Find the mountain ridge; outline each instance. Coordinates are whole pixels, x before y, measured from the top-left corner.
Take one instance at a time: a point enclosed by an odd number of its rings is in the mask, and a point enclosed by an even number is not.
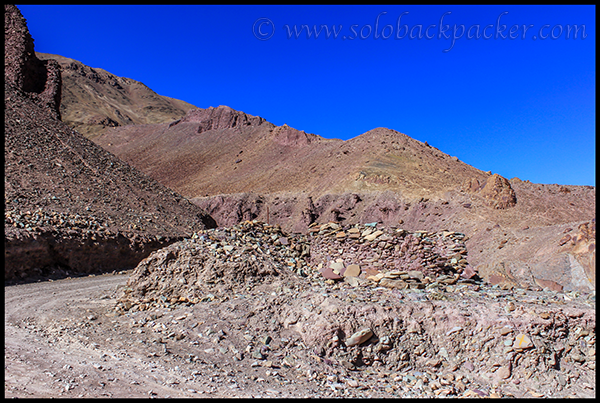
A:
[[[112,127],[130,124],[143,124],[169,122],[182,116],[189,110],[196,107],[186,102],[173,98],[159,95],[144,84],[131,78],[119,77],[101,68],[92,68],[74,59],[58,55],[37,52],[37,56],[40,60],[56,62],[60,68],[62,80],[61,109],[62,120],[68,125],[87,137],[93,137],[105,127]]]
[[[222,226],[230,226],[245,220],[257,219],[281,225],[286,230],[305,233],[312,223],[333,221],[348,224],[373,222],[415,230],[435,230],[442,228],[463,232],[471,238],[469,261],[487,281],[517,285],[559,284],[565,288],[590,289],[595,288],[595,239],[586,232],[567,248],[559,243],[565,231],[585,225],[595,234],[595,187],[533,184],[516,178],[509,180],[495,173],[481,171],[425,143],[392,129],[376,128],[349,140],[327,139],[299,131],[286,125],[278,126],[258,119],[255,124],[238,125],[232,117],[246,115],[227,106],[189,111],[195,118],[167,124],[106,128],[95,141],[162,183],[176,190],[207,211]],[[536,248],[547,251],[539,257],[533,252]],[[213,127],[217,115],[219,123]],[[589,247],[591,252],[581,252]]]
[[[276,126],[269,122],[260,120],[241,126],[232,126],[234,116],[249,116],[225,106],[214,108],[192,110],[178,122],[160,126],[131,126],[104,130],[96,140],[98,144],[118,153],[134,165],[138,159],[153,167],[153,175],[160,179],[161,174],[171,177],[165,168],[174,164],[176,160],[182,158],[187,162],[180,177],[189,183],[177,183],[187,197],[199,197],[202,192],[215,194],[248,191],[266,192],[289,191],[299,188],[311,193],[337,192],[335,185],[331,188],[330,183],[338,183],[337,188],[341,190],[377,190],[398,189],[403,177],[397,174],[409,166],[421,167],[421,179],[414,177],[409,178],[409,182],[422,182],[425,175],[436,175],[427,165],[418,161],[425,150],[435,157],[443,160],[443,168],[460,172],[463,181],[475,177],[482,182],[487,177],[483,172],[467,165],[437,150],[394,130],[377,128],[349,140],[327,139],[286,126]],[[342,161],[345,170],[350,170],[342,175],[330,172],[310,161],[333,159],[333,168]],[[221,170],[221,177],[230,178],[215,183],[196,167],[212,164]],[[262,179],[252,180],[251,172],[258,164],[262,170],[271,170],[271,181],[277,183],[267,187]],[[284,176],[279,175],[291,166],[296,164],[295,171],[307,172],[324,180]],[[366,147],[376,150],[373,161],[361,155]],[[414,185],[403,183],[402,188],[412,187],[415,192],[428,187],[420,183]],[[225,115],[229,123],[222,120],[215,126],[211,114]],[[182,150],[196,147],[200,154],[195,159]],[[165,152],[150,154],[141,151],[150,145]],[[218,143],[215,153],[205,153],[201,150]],[[380,148],[369,146],[371,142],[384,145]],[[242,130],[244,136],[233,136]],[[455,188],[459,183],[450,178]],[[177,150],[181,150],[184,156],[177,155]],[[233,165],[223,161],[231,159]],[[236,146],[239,150],[227,151]]]
[[[349,140],[328,139],[284,125],[277,126],[261,118],[221,105],[216,107],[190,109],[183,115],[163,123],[106,127],[93,136],[95,142],[210,213],[218,225],[229,226],[244,220],[258,219],[280,225],[286,230],[305,233],[312,223],[333,221],[346,224],[376,222],[388,226],[399,226],[412,230],[436,230],[442,228],[468,234],[469,262],[487,282],[538,286],[542,284],[585,290],[595,289],[595,187],[536,184],[516,178],[509,180],[498,175],[475,168],[431,146],[392,129],[377,127]],[[570,241],[562,242],[568,234]]]

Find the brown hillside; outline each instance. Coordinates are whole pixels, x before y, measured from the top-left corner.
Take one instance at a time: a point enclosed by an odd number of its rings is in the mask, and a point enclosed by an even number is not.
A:
[[[329,140],[226,107],[194,109],[169,122],[106,128],[92,141],[59,119],[79,111],[86,118],[97,112],[108,120],[72,122],[93,131],[115,123],[105,113],[141,106],[119,78],[103,83],[102,70],[77,66],[87,77],[77,85],[62,85],[58,61],[37,59],[22,13],[13,5],[5,7],[5,382],[5,397],[151,397],[233,397],[452,398],[594,397],[596,374],[595,255],[595,187],[540,185],[479,170],[394,130],[378,128],[349,141]],[[168,118],[160,109],[149,108],[146,117],[149,122]],[[77,92],[70,111],[59,103]],[[93,141],[126,158],[126,162]],[[86,109],[96,103],[103,110]]]
[[[277,127],[261,118],[254,117],[224,106],[215,108],[191,110],[184,119],[168,124],[120,127],[105,130],[97,142],[163,183],[167,183],[189,197],[246,192],[269,194],[277,192],[301,192],[314,196],[351,191],[372,191],[393,190],[412,197],[441,196],[445,191],[459,189],[464,181],[475,178],[485,182],[487,174],[394,130],[378,128],[348,141],[330,140],[286,126]]]
[[[348,141],[326,139],[294,129],[286,125],[278,127],[264,120],[224,106],[213,108],[191,110],[183,119],[166,124],[129,126],[106,129],[95,141],[160,182],[176,190],[208,211],[220,225],[232,225],[244,220],[255,218],[277,224],[288,230],[305,232],[311,223],[333,221],[349,224],[375,222],[417,230],[435,231],[445,229],[463,232],[469,236],[469,260],[486,280],[499,283],[539,285],[557,283],[562,287],[589,290],[595,287],[594,261],[595,257],[595,187],[540,185],[514,179],[510,181],[498,175],[476,169],[437,149],[393,130],[379,127]],[[593,236],[580,237],[575,243],[559,244],[566,230],[574,231],[584,223],[593,229]]]
[[[122,126],[132,124],[152,124],[172,121],[181,117],[188,111],[196,107],[183,101],[159,95],[142,83],[128,78],[116,76],[102,69],[89,67],[80,62],[63,56],[41,53],[36,53],[37,57],[43,61],[50,60],[56,61],[60,67],[62,79],[62,90],[60,111],[64,122],[85,136],[90,138],[106,127]]]
[[[33,52],[33,43],[22,15],[15,6],[5,5],[5,280],[18,279],[32,275],[47,275],[53,270],[90,273],[100,271],[132,268],[152,251],[189,235],[194,231],[212,226],[214,222],[205,212],[182,197],[109,153],[67,126],[57,118],[60,73],[55,63],[38,61]]]

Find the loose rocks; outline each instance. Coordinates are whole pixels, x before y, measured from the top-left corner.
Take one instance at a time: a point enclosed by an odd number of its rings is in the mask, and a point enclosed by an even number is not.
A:
[[[373,333],[370,329],[366,328],[359,331],[355,333],[346,341],[346,345],[349,347],[361,344],[370,339],[373,334]]]
[[[127,310],[126,301],[143,309],[156,305],[162,306],[172,303],[196,303],[209,296],[215,285],[220,284],[227,287],[264,281],[265,277],[278,276],[282,273],[289,274],[295,272],[301,275],[308,269],[303,257],[303,236],[295,238],[285,236],[286,241],[282,243],[280,239],[284,236],[280,228],[255,221],[247,221],[229,228],[204,230],[194,234],[193,238],[173,244],[152,254],[141,262],[133,272],[117,310]]]

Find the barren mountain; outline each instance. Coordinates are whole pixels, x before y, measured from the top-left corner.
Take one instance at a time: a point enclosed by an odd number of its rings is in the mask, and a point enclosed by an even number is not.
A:
[[[104,128],[134,124],[150,124],[168,122],[182,117],[188,111],[196,107],[183,101],[159,95],[142,83],[131,79],[116,76],[100,68],[92,68],[80,62],[63,56],[41,53],[35,53],[40,60],[55,60],[60,67],[62,79],[62,90],[60,108],[63,122],[85,136],[91,138]]]
[[[192,110],[182,119],[168,124],[156,125],[139,125],[105,130],[97,143],[118,154],[162,182],[167,183],[191,197],[206,195],[252,192],[267,194],[279,192],[304,192],[314,197],[329,193],[335,193],[390,190],[414,197],[439,195],[446,191],[460,188],[462,183],[473,178],[485,182],[486,174],[406,135],[389,129],[378,128],[348,141],[330,140],[286,126],[277,127],[261,118],[252,116],[225,106],[214,108]]]
[[[94,141],[165,185],[174,189],[208,211],[220,225],[232,225],[243,220],[257,219],[280,225],[287,230],[305,232],[311,223],[332,221],[346,224],[376,222],[408,229],[433,231],[445,229],[463,232],[469,236],[469,261],[488,282],[586,290],[595,289],[595,188],[588,186],[541,185],[514,178],[509,181],[499,175],[481,171],[427,144],[391,129],[377,128],[347,141],[327,139],[286,126],[276,126],[263,119],[224,106],[190,110],[185,117],[167,124],[135,125],[105,129]],[[568,242],[562,242],[566,234],[570,234]]]
[[[33,42],[21,13],[16,7],[7,5],[5,11],[5,280],[12,280],[33,275],[49,275],[51,270],[86,273],[132,268],[152,251],[189,235],[194,231],[214,225],[214,221],[201,209],[179,195],[114,156],[60,121],[58,111],[60,99],[60,71],[56,62],[38,60],[33,51]]]
[[[40,275],[36,283],[5,285],[5,398],[40,397],[308,397],[388,398],[393,397],[595,397],[595,294],[570,290],[590,291],[595,285],[595,189],[591,187],[539,185],[485,173],[395,131],[379,128],[348,141],[328,140],[225,107],[191,110],[183,117],[168,124],[129,125],[108,130],[96,140],[156,179],[152,179],[59,121],[61,74],[56,60],[38,60],[23,17],[15,6],[5,6],[5,280]],[[113,271],[109,274],[41,281],[65,272]],[[81,104],[111,105],[97,90]],[[204,206],[217,216],[217,223],[198,206]],[[194,199],[194,205],[164,185]],[[140,104],[121,99],[119,105]]]

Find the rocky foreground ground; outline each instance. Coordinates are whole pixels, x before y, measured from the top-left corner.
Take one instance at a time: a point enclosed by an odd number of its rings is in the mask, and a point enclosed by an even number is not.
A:
[[[377,224],[343,227],[335,223],[312,226],[309,235],[289,235],[277,227],[254,221],[227,228],[207,230],[154,253],[136,268],[123,291],[115,312],[129,317],[141,344],[151,343],[189,362],[230,367],[227,376],[215,375],[204,386],[217,393],[224,385],[240,396],[262,383],[261,392],[280,396],[407,397],[443,396],[590,397],[595,393],[595,294],[563,293],[541,290],[491,287],[481,282],[466,261],[465,234],[445,231],[440,233],[410,232],[396,228],[377,228]],[[190,379],[205,378],[202,370]]]
[[[413,232],[367,225],[344,228],[332,223],[312,227],[308,236],[283,233],[279,227],[253,221],[231,227],[199,231],[194,236],[153,253],[128,275],[105,275],[6,287],[5,305],[5,396],[142,397],[595,397],[595,294],[500,287],[482,283],[459,258],[464,250],[462,234]],[[401,271],[393,265],[405,256],[420,263]]]

